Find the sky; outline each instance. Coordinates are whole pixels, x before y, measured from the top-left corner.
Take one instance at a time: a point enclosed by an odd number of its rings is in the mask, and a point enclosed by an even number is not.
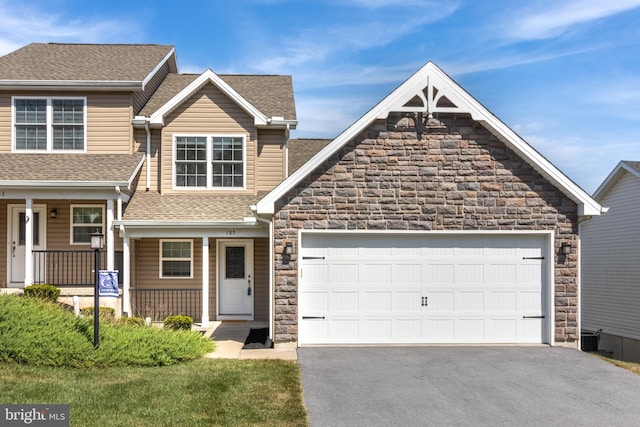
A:
[[[109,43],[143,43],[175,45],[181,73],[199,73],[209,68],[218,73],[292,75],[299,123],[293,138],[333,138],[342,132],[426,63],[432,60],[461,86],[587,192],[592,194],[620,160],[640,160],[640,0],[200,0],[150,0],[94,2],[83,0],[31,0],[13,1],[0,0],[0,56],[32,42]]]

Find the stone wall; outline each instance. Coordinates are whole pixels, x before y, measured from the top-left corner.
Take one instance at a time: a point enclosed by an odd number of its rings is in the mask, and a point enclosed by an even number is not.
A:
[[[558,343],[574,343],[577,339],[577,206],[486,129],[467,115],[447,115],[431,121],[429,127],[399,129],[400,125],[407,126],[407,119],[393,113],[387,120],[378,120],[311,174],[276,204],[275,229],[275,342],[297,341],[297,234],[299,229],[410,230],[555,230],[555,338]],[[293,243],[293,255],[283,262],[282,255],[286,242]],[[572,244],[572,253],[567,256],[561,254],[562,243]]]

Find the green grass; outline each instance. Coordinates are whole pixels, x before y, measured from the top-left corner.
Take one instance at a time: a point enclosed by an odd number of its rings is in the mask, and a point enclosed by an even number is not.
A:
[[[157,426],[308,426],[303,400],[299,369],[294,362],[275,360],[248,361],[213,359],[203,359],[171,366],[155,367],[131,367],[82,369],[28,366],[11,363],[0,363],[0,402],[7,404],[70,404],[70,422],[71,426],[130,426],[134,427]]]

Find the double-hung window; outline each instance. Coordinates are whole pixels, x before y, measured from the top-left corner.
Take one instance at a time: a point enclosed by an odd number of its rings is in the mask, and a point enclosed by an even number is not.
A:
[[[214,189],[243,189],[245,185],[245,140],[244,136],[197,135],[199,136],[176,136],[174,142],[175,150],[174,183],[175,188]]]
[[[71,244],[89,244],[91,240],[91,234],[99,232],[104,234],[104,206],[88,205],[71,205]]]
[[[40,151],[45,152],[60,151],[65,152],[72,151],[81,152],[85,150],[86,132],[86,98],[69,98],[13,97],[13,114],[14,130],[13,145],[14,151]]]
[[[193,240],[160,240],[160,278],[193,278]]]

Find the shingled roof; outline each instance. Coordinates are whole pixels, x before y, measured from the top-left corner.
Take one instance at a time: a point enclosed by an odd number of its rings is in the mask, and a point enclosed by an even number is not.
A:
[[[220,74],[219,77],[262,113],[267,117],[279,116],[287,120],[296,120],[296,114],[291,76],[279,75],[230,75]],[[168,102],[176,95],[197,79],[201,75],[193,74],[177,74],[173,73],[168,75],[144,107],[140,110],[139,115],[150,116]]]
[[[109,82],[136,82],[140,83],[174,50],[173,46],[165,45],[135,44],[78,44],[32,43],[0,58],[0,85],[6,85],[14,82],[41,81],[72,82],[76,81]]]
[[[333,139],[290,139],[288,143],[289,144],[288,153],[288,174],[292,174],[316,154],[330,143]]]

